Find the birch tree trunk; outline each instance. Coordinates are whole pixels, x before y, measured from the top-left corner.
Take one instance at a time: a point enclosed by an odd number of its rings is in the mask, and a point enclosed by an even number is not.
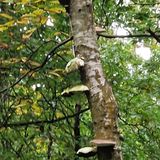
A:
[[[91,111],[95,136],[93,142],[98,148],[98,160],[122,160],[120,145],[119,135],[117,123],[117,112],[118,114],[116,102],[111,87],[107,82],[105,78],[100,60],[100,56],[96,42],[96,33],[94,25],[93,16],[93,11],[92,0],[70,0],[70,16],[72,31],[73,39],[75,47],[75,51],[76,57],[84,59],[85,64],[81,71],[81,78],[84,84],[88,86],[89,92],[87,95]]]

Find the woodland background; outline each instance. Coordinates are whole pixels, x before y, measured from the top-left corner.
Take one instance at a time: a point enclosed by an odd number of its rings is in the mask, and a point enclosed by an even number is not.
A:
[[[69,19],[64,7],[60,5],[58,0],[1,0],[0,5],[0,107],[0,159],[5,160],[11,159],[12,160],[18,159],[27,160],[34,159],[39,160],[46,159],[59,160],[78,159],[75,153],[75,149],[88,145],[93,136],[92,127],[92,121],[86,97],[83,92],[75,92],[68,95],[61,94],[66,88],[81,84],[79,71],[65,76],[64,71],[66,65],[73,57],[73,43],[71,40],[71,32]],[[156,0],[93,0],[95,25],[104,28],[105,32],[99,33],[97,41],[101,55],[101,59],[107,80],[112,86],[114,94],[116,98],[119,109],[119,129],[122,136],[122,150],[124,160],[158,160],[160,156],[160,93],[160,44],[160,2]],[[139,54],[135,51],[140,48]],[[146,49],[150,51],[148,56]],[[142,58],[142,54],[147,55]]]

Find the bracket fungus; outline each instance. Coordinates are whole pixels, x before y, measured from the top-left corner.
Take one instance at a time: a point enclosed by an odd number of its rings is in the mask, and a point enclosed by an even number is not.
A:
[[[67,64],[65,68],[65,72],[68,73],[70,73],[74,71],[79,69],[80,67],[84,66],[84,63],[83,58],[79,58],[78,57],[71,59]]]
[[[85,157],[86,158],[91,157],[96,155],[97,151],[97,147],[83,147],[85,148],[81,148],[77,151],[77,155],[80,157]]]
[[[108,147],[106,146],[114,147],[116,143],[117,142],[109,140],[101,139],[93,139],[91,142],[91,144],[95,145],[93,146],[102,147]]]

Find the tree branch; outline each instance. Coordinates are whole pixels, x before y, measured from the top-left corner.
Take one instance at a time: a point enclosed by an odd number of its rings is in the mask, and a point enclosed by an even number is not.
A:
[[[33,72],[33,73],[39,70],[39,69],[44,67],[51,58],[55,55],[55,51],[60,47],[73,39],[73,37],[69,37],[69,38],[65,40],[58,44],[52,49],[51,50],[46,56],[44,60],[40,66],[36,67],[31,69],[23,75],[15,82],[8,87],[1,90],[0,89],[0,93],[2,93],[13,87],[17,84],[30,73]]]
[[[98,33],[98,37],[99,36],[110,39],[117,38],[155,38],[150,34],[142,34],[128,35],[108,35],[100,33]],[[160,37],[160,35],[155,35],[158,37]]]
[[[135,3],[130,5],[140,5],[144,6],[147,5],[151,5],[151,6],[160,4],[159,2],[151,3],[142,3],[132,2]]]
[[[4,124],[2,123],[0,124],[0,128],[5,128],[12,127],[10,128],[17,127],[22,127],[30,125],[37,125],[46,123],[47,124],[54,123],[65,120],[71,118],[75,117],[76,116],[89,110],[89,108],[85,108],[87,109],[84,109],[71,115],[65,116],[61,118],[48,120],[41,120],[26,122],[22,122],[8,123]]]
[[[69,37],[69,38],[65,40],[58,44],[52,49],[51,50],[47,55],[46,57],[40,66],[36,67],[31,69],[23,75],[15,82],[8,87],[1,90],[0,89],[0,93],[2,93],[13,87],[17,84],[24,78],[29,74],[29,73],[38,71],[40,68],[44,67],[47,63],[55,54],[55,52],[58,48],[67,43],[73,39],[73,37]],[[127,35],[108,35],[100,33],[98,33],[98,37],[99,36],[110,39],[117,38],[155,38],[159,43],[160,41],[160,35],[156,35],[155,33],[150,30],[147,31],[151,34],[143,34]]]
[[[159,36],[154,33],[156,32],[154,32],[149,28],[147,31],[149,32],[151,36],[157,40],[157,42],[159,42],[160,44],[160,37]]]

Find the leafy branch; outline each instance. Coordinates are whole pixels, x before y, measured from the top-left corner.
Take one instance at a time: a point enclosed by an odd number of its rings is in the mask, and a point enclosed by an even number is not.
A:
[[[70,118],[72,118],[79,115],[80,114],[85,112],[89,110],[89,108],[85,108],[87,109],[84,109],[71,115],[68,115],[60,118],[48,120],[40,120],[27,122],[23,122],[9,123],[5,124],[1,123],[0,126],[0,128],[17,127],[22,127],[30,125],[37,125],[46,123],[47,124],[55,123],[61,121],[66,120]]]
[[[38,71],[40,69],[44,67],[51,58],[55,55],[55,51],[60,47],[67,43],[73,39],[73,37],[69,37],[69,38],[63,41],[58,44],[52,49],[50,50],[52,51],[49,51],[41,65],[34,68],[32,68],[27,72],[23,75],[15,82],[8,87],[1,90],[0,93],[2,93],[6,91],[11,88],[12,88],[17,84],[30,73],[34,74],[33,73]]]

